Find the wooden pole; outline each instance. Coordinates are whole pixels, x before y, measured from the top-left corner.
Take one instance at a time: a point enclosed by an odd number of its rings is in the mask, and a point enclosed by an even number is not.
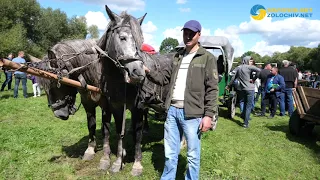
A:
[[[10,61],[6,59],[1,59],[0,62],[0,66],[3,66],[7,68],[15,70],[19,69],[19,70],[20,71],[40,77],[44,78],[58,81],[59,79],[57,75],[52,73],[48,72],[35,68],[31,67],[27,67],[23,68],[23,66],[17,63]],[[62,77],[63,78],[59,81],[63,84],[78,88],[83,88],[80,82],[73,80],[68,78]],[[94,86],[88,85],[87,86],[87,90],[92,91],[97,93],[101,93],[101,89],[98,88]],[[22,68],[20,69],[18,68]]]

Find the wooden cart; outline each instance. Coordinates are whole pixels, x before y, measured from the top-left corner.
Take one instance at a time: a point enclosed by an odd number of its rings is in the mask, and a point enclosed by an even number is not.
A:
[[[319,125],[320,123],[320,90],[318,89],[311,88],[302,86],[298,86],[297,90],[293,93],[294,100],[296,105],[296,109],[290,118],[289,125],[290,132],[293,134],[298,135],[302,133],[304,134],[307,133],[311,133],[314,128],[315,125]]]

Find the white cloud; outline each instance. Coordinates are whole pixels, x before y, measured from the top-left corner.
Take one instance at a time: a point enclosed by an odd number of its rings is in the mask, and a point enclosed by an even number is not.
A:
[[[170,37],[178,40],[179,43],[183,41],[183,32],[180,30],[184,27],[180,26],[176,26],[178,27],[166,29],[163,33],[164,38]]]
[[[177,0],[176,3],[179,4],[184,4],[188,1],[186,0]]]
[[[116,10],[121,11],[126,11],[124,10],[131,11],[143,10],[145,6],[145,1],[143,0],[133,0],[135,1],[129,0],[58,0],[61,1],[78,1],[90,4],[94,4],[103,5],[103,6],[108,5],[108,6],[112,11]]]
[[[243,55],[244,51],[244,43],[240,38],[241,34],[257,34],[261,36],[263,40],[256,43],[250,50],[255,51],[263,55],[271,55],[274,51],[284,52],[289,50],[290,46],[299,46],[314,47],[318,45],[320,37],[320,20],[314,20],[303,18],[297,18],[297,17],[280,20],[276,20],[267,17],[260,21],[257,21],[252,19],[248,22],[243,22],[236,26],[235,25],[227,27],[226,29],[217,29],[213,35],[223,35],[227,37],[231,42],[234,47],[235,51],[235,56]]]
[[[90,11],[86,13],[85,18],[86,16],[87,26],[96,25],[97,25],[99,30],[102,31],[106,30],[106,28],[109,22],[109,18],[108,20],[103,13],[99,11],[95,12]]]
[[[179,11],[182,12],[190,12],[192,10],[189,8],[179,8]]]
[[[215,36],[223,36],[229,39],[230,42],[234,49],[234,56],[236,57],[241,56],[244,52],[244,45],[238,34],[232,28],[228,28],[225,30],[219,29],[215,30],[214,35]]]
[[[156,43],[154,39],[154,35],[153,32],[154,34],[157,30],[157,27],[150,21],[146,22],[148,23],[142,24],[142,26],[141,26],[143,33],[144,39],[144,43],[151,45],[155,50],[156,51],[158,52],[160,46]]]
[[[143,32],[147,33],[151,33],[156,31],[157,29],[157,27],[150,21],[149,20],[146,24],[142,24],[141,29],[142,27]]]
[[[261,35],[268,44],[273,45],[290,45],[305,46],[320,39],[320,20],[313,20],[304,18],[292,17],[294,18],[289,18],[282,20],[276,21],[272,21],[272,18],[265,18],[260,21],[253,20],[252,18],[250,22],[245,22],[241,23],[237,29],[239,33],[247,34],[252,33],[257,33]]]
[[[264,41],[260,41],[256,43],[250,50],[256,52],[262,56],[267,55],[271,56],[274,52],[282,52],[280,53],[287,52],[290,48],[290,46],[286,45],[268,45],[268,43]]]

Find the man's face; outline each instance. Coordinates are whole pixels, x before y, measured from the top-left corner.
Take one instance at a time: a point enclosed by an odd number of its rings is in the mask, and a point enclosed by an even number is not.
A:
[[[277,71],[274,67],[273,69],[272,67],[271,72],[273,75],[277,75]]]
[[[270,64],[269,64],[265,67],[267,67],[267,69],[271,70],[272,68]]]
[[[197,44],[200,37],[200,32],[195,32],[189,29],[184,29],[183,32],[183,38],[184,42],[187,47],[192,47]]]
[[[10,55],[7,57],[12,59],[13,55],[12,54],[8,54]]]
[[[250,61],[249,59],[249,65],[253,65],[254,63],[252,62],[255,62],[251,59]]]

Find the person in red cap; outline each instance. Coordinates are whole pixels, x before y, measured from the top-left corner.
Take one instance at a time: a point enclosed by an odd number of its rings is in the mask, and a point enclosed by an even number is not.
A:
[[[183,31],[183,40],[186,46],[175,54],[172,67],[168,67],[160,72],[152,71],[148,68],[144,67],[148,79],[159,85],[164,85],[169,84],[170,89],[166,99],[165,106],[167,114],[164,130],[165,164],[164,170],[161,179],[175,179],[176,175],[178,160],[178,156],[180,152],[180,139],[183,133],[186,138],[187,144],[187,151],[188,167],[185,179],[199,179],[201,143],[201,133],[216,128],[217,112],[218,84],[217,62],[214,56],[201,46],[198,41],[201,34],[201,24],[195,20],[190,20],[184,24]]]

